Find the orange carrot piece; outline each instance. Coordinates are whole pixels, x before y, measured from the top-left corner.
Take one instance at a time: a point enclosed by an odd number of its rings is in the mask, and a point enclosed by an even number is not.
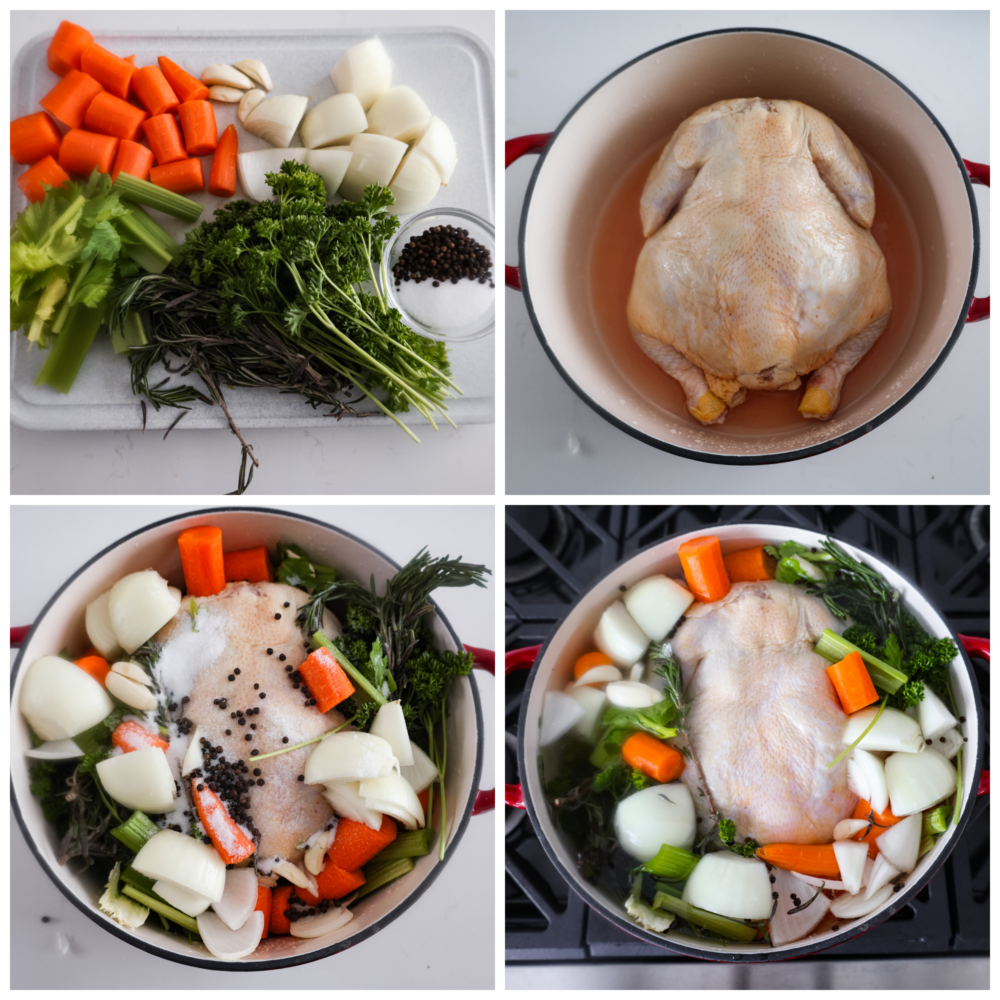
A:
[[[355,688],[332,653],[323,646],[312,652],[300,666],[299,671],[312,698],[316,700],[316,709],[323,714],[355,693]]]
[[[208,87],[165,56],[159,56],[158,60],[159,68],[180,102],[188,102],[198,100],[207,100],[209,92]]]
[[[124,57],[124,61],[130,63],[134,68],[135,64],[135,55],[133,54],[126,57]]]
[[[197,157],[176,162],[163,166],[155,166],[151,168],[149,180],[153,183],[179,194],[186,194],[204,190],[204,179],[201,162]]]
[[[236,170],[238,147],[238,136],[234,125],[229,125],[224,131],[218,143],[213,159],[208,185],[209,193],[219,197],[231,197],[235,194],[236,186]]]
[[[252,549],[240,550],[223,554],[225,578],[227,582],[237,582],[241,581],[256,582],[270,582],[272,578],[272,566],[266,546],[260,546]]]
[[[346,818],[339,819],[334,840],[326,852],[328,860],[342,869],[348,871],[359,869],[395,840],[398,828],[392,818],[383,814],[382,825],[376,832],[363,823]]]
[[[717,602],[729,592],[730,585],[718,538],[714,536],[703,536],[682,543],[679,550],[680,559],[689,588],[698,600],[705,603]]]
[[[851,838],[857,841],[868,843],[870,858],[874,859],[879,851],[874,841],[888,828],[906,817],[896,817],[889,806],[881,813],[875,812],[866,800],[860,799],[852,818],[870,821],[871,817],[875,821],[865,835],[864,831]]]
[[[38,102],[57,119],[70,128],[80,128],[83,124],[86,111],[92,101],[103,89],[100,83],[86,73],[73,69],[50,91]]]
[[[123,140],[134,141],[138,137],[142,124],[148,117],[146,112],[132,104],[105,91],[95,96],[85,115],[84,124],[89,131],[116,137]]]
[[[346,871],[328,860],[317,878],[320,900],[328,899],[333,900],[342,898],[365,883],[365,876],[360,870]],[[297,894],[301,895],[302,890],[298,889]]]
[[[217,527],[206,525],[186,529],[177,536],[186,586],[187,595],[195,597],[212,596],[222,591],[226,584],[222,546],[222,530]]]
[[[112,735],[112,743],[116,747],[127,753],[150,747],[155,747],[165,751],[169,748],[169,743],[136,722],[131,720],[126,720],[115,729]]]
[[[106,687],[106,678],[111,669],[106,659],[98,655],[92,656],[84,656],[74,661],[75,664],[82,669],[90,676],[104,687]]]
[[[312,907],[318,906],[322,901],[321,897],[313,894],[308,890],[302,887],[296,886],[292,895],[292,899],[298,899],[307,906]]]
[[[637,732],[630,736],[622,746],[623,759],[629,765],[653,780],[662,783],[667,783],[680,776],[685,766],[685,758],[675,749],[647,733]]]
[[[177,108],[187,152],[192,157],[206,155],[213,152],[217,147],[218,136],[216,120],[212,106],[206,99],[181,103]]]
[[[574,679],[579,680],[586,672],[595,667],[606,665],[614,665],[612,659],[604,653],[598,652],[590,652],[582,656],[575,662],[574,669]]]
[[[95,79],[107,90],[123,100],[128,97],[131,79],[135,69],[133,64],[115,55],[96,43],[92,42],[83,48],[81,56],[81,69]]]
[[[47,50],[47,61],[49,69],[62,78],[72,69],[80,70],[82,49],[94,40],[90,32],[70,22],[63,20],[59,25]]]
[[[149,172],[154,160],[152,152],[146,147],[136,142],[124,139],[120,143],[118,154],[111,175],[113,181],[117,179],[119,173],[123,172],[144,180],[148,179]]]
[[[101,656],[100,652],[94,647],[89,647],[82,652],[80,657],[81,659],[85,658],[89,656]]]
[[[43,200],[46,193],[42,185],[48,185],[55,188],[70,180],[69,176],[52,156],[46,156],[17,178],[17,182],[20,189],[30,202],[38,202]]]
[[[32,165],[47,156],[57,156],[62,139],[62,134],[53,118],[44,110],[13,120],[10,125],[10,150],[12,158],[18,163],[24,165]]]
[[[776,566],[776,560],[766,552],[763,545],[728,553],[724,557],[724,562],[730,583],[764,581],[773,579]]]
[[[269,923],[269,932],[275,935],[290,935],[290,922],[285,914],[289,906],[289,899],[295,886],[287,885],[282,885],[271,891],[271,911]]]
[[[839,864],[833,849],[833,844],[814,844],[810,845],[788,844],[775,844],[759,847],[755,853],[757,858],[775,867],[821,878],[839,879],[840,873]]]
[[[271,918],[272,908],[272,892],[270,888],[266,886],[258,885],[258,890],[257,903],[254,910],[262,912],[264,919],[264,927],[262,935],[262,940],[267,938]]]
[[[187,158],[187,154],[184,148],[182,137],[175,117],[170,114],[164,114],[151,117],[142,123],[143,132],[156,159],[157,165],[161,166],[174,162],[178,162]]]
[[[221,800],[201,779],[191,778],[192,791],[200,819],[218,853],[227,864],[235,864],[251,856],[255,850],[255,845],[233,821]]]
[[[86,177],[96,168],[102,173],[110,173],[118,148],[120,140],[112,136],[100,135],[83,130],[72,129],[64,138],[60,148],[59,163],[68,173]]]
[[[175,112],[180,102],[158,66],[149,65],[136,70],[131,81],[132,90],[151,116]]]
[[[849,715],[877,701],[878,695],[860,653],[856,651],[852,651],[840,661],[827,667],[826,671],[839,697],[844,712]]]

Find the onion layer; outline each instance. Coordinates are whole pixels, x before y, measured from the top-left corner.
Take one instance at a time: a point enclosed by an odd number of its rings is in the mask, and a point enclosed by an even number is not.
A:
[[[44,740],[60,740],[73,737],[97,724],[113,710],[114,706],[103,687],[78,666],[58,656],[42,656],[29,667],[22,685],[19,700],[19,709],[35,733]]]
[[[705,855],[697,864],[686,882],[683,893],[683,900],[702,909],[738,920],[760,920],[769,918],[773,907],[772,889],[766,864],[756,859],[744,858],[728,851]]]

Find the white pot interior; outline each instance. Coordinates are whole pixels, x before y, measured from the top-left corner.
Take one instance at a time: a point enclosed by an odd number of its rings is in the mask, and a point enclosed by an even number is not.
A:
[[[47,609],[20,657],[11,700],[11,782],[29,839],[43,858],[46,868],[88,913],[107,926],[112,924],[94,905],[104,888],[97,878],[72,873],[73,862],[61,867],[56,860],[58,841],[30,790],[24,751],[31,746],[28,728],[16,707],[27,666],[41,656],[64,648],[81,649],[89,645],[84,628],[84,608],[125,574],[154,567],[173,585],[184,586],[176,539],[181,529],[207,523],[222,528],[227,551],[265,544],[273,551],[279,541],[296,543],[324,564],[337,566],[344,577],[366,582],[373,574],[379,590],[397,568],[372,549],[332,527],[276,512],[248,511],[216,512],[180,517],[145,530],[121,542],[79,573]],[[384,924],[409,898],[439,863],[435,852],[418,859],[412,872],[353,906],[355,918],[339,932],[317,939],[300,939],[288,936],[270,938],[240,963],[249,964],[286,959],[299,960],[333,946],[347,947],[375,924]],[[452,686],[448,720],[449,765],[445,786],[448,804],[447,841],[451,844],[472,795],[478,744],[475,695],[468,677]],[[189,945],[184,938],[163,931],[158,921],[151,920],[135,931],[115,930],[157,949],[165,957],[188,958],[227,969],[199,945]],[[435,614],[432,629],[442,648],[459,649],[443,620]]]
[[[939,357],[961,320],[974,261],[973,216],[961,165],[927,112],[888,76],[857,57],[818,40],[760,30],[700,36],[648,54],[607,81],[579,107],[551,143],[535,177],[523,229],[522,280],[538,328],[570,381],[601,409],[632,431],[668,445],[712,456],[766,459],[821,446],[865,426],[910,392]],[[630,336],[623,307],[642,240],[636,195],[634,212],[614,216],[614,225],[601,236],[601,224],[624,177],[661,150],[679,124],[696,110],[723,99],[753,96],[801,101],[827,114],[847,133],[884,180],[877,192],[875,235],[887,258],[894,308],[888,329],[846,382],[839,410],[828,422],[803,419],[796,409],[802,392],[757,393],[730,412],[724,424],[704,428],[687,413],[680,385],[643,354]],[[595,256],[610,231],[619,234],[631,251],[616,252],[595,270]],[[604,281],[623,292],[621,306],[602,291]],[[617,278],[602,278],[611,269]]]
[[[551,750],[539,748],[541,709],[546,690],[562,690],[572,678],[576,659],[593,648],[592,634],[604,609],[619,596],[621,590],[656,572],[679,578],[683,576],[678,553],[681,542],[707,533],[702,529],[668,540],[643,552],[613,571],[585,595],[557,629],[535,670],[526,711],[527,722],[522,733],[525,766],[521,775],[540,827],[540,834],[556,853],[565,873],[569,873],[578,892],[628,921],[623,906],[610,893],[583,880],[577,872],[575,845],[555,826],[546,803],[538,761]],[[892,913],[899,905],[891,899],[878,912],[853,921],[839,921],[839,932],[827,932],[776,948],[760,943],[742,944],[717,942],[669,932],[658,937],[669,948],[671,940],[715,957],[750,955],[761,950],[779,954],[800,949],[806,944],[818,951],[863,924]],[[951,666],[951,682],[959,713],[968,720],[962,728],[969,741],[964,757],[962,799],[964,809],[975,799],[974,771],[980,722],[970,676],[960,656]],[[763,543],[777,543],[791,539],[809,547],[820,545],[824,536],[808,530],[782,526],[742,523],[710,529],[720,538],[723,554]],[[941,636],[950,634],[948,627],[926,599],[889,565],[840,541],[844,550],[877,569],[900,593],[929,632]],[[908,878],[908,885],[918,885],[957,833],[951,825]]]

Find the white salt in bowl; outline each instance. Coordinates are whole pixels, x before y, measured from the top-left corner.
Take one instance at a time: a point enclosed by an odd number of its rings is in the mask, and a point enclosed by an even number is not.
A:
[[[478,794],[483,755],[483,719],[475,681],[466,676],[451,686],[447,721],[448,767],[445,784],[448,806],[445,862],[439,862],[437,851],[418,859],[413,871],[353,906],[354,918],[338,932],[314,940],[284,936],[267,939],[252,955],[233,963],[217,960],[201,945],[165,931],[155,918],[136,930],[121,928],[99,910],[96,903],[103,890],[102,881],[91,872],[76,873],[74,864],[58,865],[58,838],[29,789],[28,763],[23,753],[31,747],[30,731],[17,706],[27,667],[40,657],[65,648],[81,649],[89,645],[84,625],[84,610],[88,604],[126,574],[153,567],[173,585],[183,587],[183,576],[176,538],[186,528],[209,524],[222,528],[227,550],[266,545],[272,552],[280,541],[297,544],[323,564],[336,566],[344,578],[367,582],[372,575],[379,590],[399,567],[365,542],[328,524],[297,514],[245,507],[215,509],[177,515],[127,535],[72,572],[35,621],[13,666],[10,718],[11,807],[34,855],[58,888],[82,912],[115,936],[152,955],[193,966],[222,971],[250,971],[283,968],[326,958],[365,940],[417,902],[450,858],[473,813],[492,807],[492,792]],[[463,648],[455,632],[440,612],[435,611],[430,624],[439,647],[455,650]]]
[[[494,331],[495,275],[495,234],[493,225],[471,212],[455,208],[439,208],[418,213],[404,223],[384,252],[383,261],[386,275],[387,295],[391,306],[399,310],[406,325],[422,336],[451,343],[476,340],[486,336]],[[391,273],[408,240],[434,227],[447,225],[468,231],[469,236],[489,250],[494,266],[489,280],[483,284],[464,278],[457,283],[443,282],[436,289],[430,281],[403,281],[398,289]]]

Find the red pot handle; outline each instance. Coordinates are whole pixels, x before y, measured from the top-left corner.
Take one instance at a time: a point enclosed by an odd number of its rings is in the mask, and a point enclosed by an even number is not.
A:
[[[531,152],[540,152],[546,145],[551,137],[552,133],[545,133],[522,136],[505,141],[505,169],[522,156]],[[521,285],[519,267],[515,266],[505,265],[505,285],[520,291]]]
[[[541,649],[541,645],[508,651],[505,656],[505,676],[515,671],[531,668]],[[524,810],[526,807],[521,786],[517,784],[506,784],[505,789],[505,805]]]
[[[990,661],[990,639],[981,637],[969,636],[958,634],[959,639],[968,655],[981,658]],[[990,789],[990,774],[988,770],[981,771],[976,797],[989,794]],[[987,181],[988,183],[989,167],[973,164],[966,164],[970,167],[979,167],[986,172]]]
[[[988,187],[990,186],[990,166],[986,164],[981,164],[962,159],[972,184],[983,184]],[[966,322],[972,322],[989,318],[990,311],[989,306],[989,296],[982,298],[972,298]]]
[[[27,637],[32,627],[30,626],[10,627],[10,644],[11,648],[19,648]]]
[[[485,670],[495,677],[495,651],[464,645],[465,650],[474,656],[474,668]],[[475,816],[493,810],[495,806],[495,789],[477,790],[471,815]]]

